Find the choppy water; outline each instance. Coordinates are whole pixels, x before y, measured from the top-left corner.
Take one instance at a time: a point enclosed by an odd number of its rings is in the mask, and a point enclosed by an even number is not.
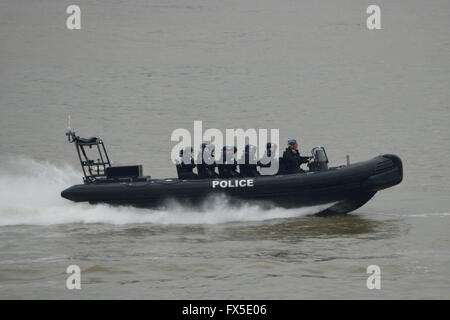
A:
[[[0,298],[417,298],[450,298],[450,216],[449,183],[450,133],[450,5],[448,1],[377,1],[382,10],[382,31],[369,31],[365,28],[366,4],[359,1],[186,1],[78,1],[82,11],[82,31],[65,30],[67,2],[45,1],[1,1],[0,11]],[[355,162],[383,153],[396,153],[404,160],[405,178],[400,186],[378,193],[367,205],[347,216],[323,218],[312,215],[321,208],[263,210],[246,205],[230,210],[225,199],[216,199],[212,205],[198,209],[180,207],[175,203],[162,211],[69,203],[58,195],[61,190],[82,180],[72,145],[67,144],[64,135],[67,114],[72,114],[72,125],[81,136],[100,135],[105,141],[114,163],[143,163],[145,172],[157,178],[176,175],[169,161],[171,131],[180,127],[192,129],[193,120],[204,120],[204,127],[231,128],[279,128],[282,140],[299,137],[303,154],[316,145],[324,145],[334,165],[343,163],[348,153]],[[69,291],[65,287],[67,265],[78,264],[82,271],[82,291]],[[381,266],[382,290],[366,289],[366,267],[373,264]]]

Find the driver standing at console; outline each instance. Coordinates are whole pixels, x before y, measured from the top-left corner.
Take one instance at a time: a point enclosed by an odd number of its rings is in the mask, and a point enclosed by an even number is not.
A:
[[[294,139],[288,140],[288,146],[284,152],[283,155],[284,169],[285,173],[289,174],[301,172],[305,172],[299,167],[304,163],[308,163],[312,161],[312,158],[308,157],[304,157],[300,156],[298,149],[298,142]]]

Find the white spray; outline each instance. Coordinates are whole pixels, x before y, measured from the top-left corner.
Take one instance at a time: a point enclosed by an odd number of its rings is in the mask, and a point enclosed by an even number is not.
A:
[[[70,166],[59,167],[47,162],[40,162],[29,159],[9,160],[0,168],[0,226],[17,225],[46,225],[80,223],[133,224],[140,223],[163,224],[215,224],[236,221],[259,221],[302,216],[314,214],[324,209],[328,205],[295,209],[285,209],[277,208],[265,210],[253,205],[244,205],[230,209],[225,198],[214,199],[213,204],[209,203],[207,207],[193,208],[182,206],[176,203],[171,204],[165,209],[156,210],[127,207],[114,207],[107,205],[92,205],[85,203],[74,203],[60,197],[60,191],[74,184],[81,183],[81,173]]]

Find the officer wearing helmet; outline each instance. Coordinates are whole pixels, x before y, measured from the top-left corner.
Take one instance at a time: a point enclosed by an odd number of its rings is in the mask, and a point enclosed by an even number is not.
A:
[[[193,151],[193,147],[187,147],[181,150],[180,151],[180,160],[177,165],[177,167],[179,179],[193,179],[197,178],[197,175],[192,171],[195,167],[194,159],[192,155]]]
[[[256,147],[253,145],[247,144],[245,147],[245,151],[242,157],[239,162],[240,162],[239,166],[240,174],[243,177],[255,177],[260,175],[260,174],[257,169],[256,151]]]
[[[218,176],[215,170],[216,165],[214,157],[214,148],[215,148],[213,144],[202,143],[201,150],[198,155],[197,160],[197,170],[199,178],[215,178]]]
[[[299,166],[304,163],[308,163],[312,161],[310,157],[304,157],[300,156],[298,149],[298,142],[294,139],[288,140],[288,146],[283,154],[283,173],[291,174],[292,173],[305,172]]]
[[[219,177],[222,178],[226,178],[239,177],[239,173],[237,171],[237,162],[235,156],[237,149],[236,147],[226,146],[224,146],[222,152],[222,163],[217,165],[219,172]]]
[[[266,150],[263,156],[258,162],[257,165],[261,168],[271,168],[275,169],[274,172],[270,172],[269,169],[261,169],[262,174],[276,174],[278,171],[278,159],[276,156],[276,151],[277,145],[273,143],[269,142],[266,145]],[[262,171],[266,170],[268,173]]]

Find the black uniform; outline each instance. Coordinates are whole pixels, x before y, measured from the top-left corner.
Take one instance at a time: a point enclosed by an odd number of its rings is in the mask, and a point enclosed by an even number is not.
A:
[[[226,178],[239,177],[239,173],[237,171],[237,162],[234,157],[234,155],[231,159],[227,159],[227,147],[224,147],[224,151],[222,154],[222,162],[224,163],[217,165],[219,172],[219,177],[224,178]]]
[[[192,152],[192,148],[188,149],[187,147],[185,150],[180,150],[180,160],[176,162],[178,163],[176,165],[179,179],[193,179],[197,178],[197,175],[192,171],[195,167],[194,159],[193,158],[188,152]]]
[[[276,148],[276,145],[269,142],[266,146],[266,150],[263,157],[258,161],[257,165],[261,168],[270,168],[278,164],[279,159],[275,157],[277,153],[273,152],[273,154],[271,148],[274,147]],[[276,174],[279,172],[275,172],[272,174]]]
[[[302,157],[297,149],[295,149],[296,154],[292,151],[294,150],[289,147],[284,151],[283,156],[283,173],[294,173],[303,172],[303,171],[300,167],[301,164],[310,162],[309,161],[309,157]]]
[[[217,173],[215,171],[216,164],[214,160],[214,153],[209,152],[205,152],[203,149],[201,152],[200,150],[197,160],[197,167],[198,177],[201,178],[214,178],[218,177]]]
[[[243,177],[255,177],[260,175],[260,174],[257,169],[257,163],[254,152],[249,152],[249,148],[247,145],[242,159],[241,157],[241,164],[239,164],[240,175]]]
[[[180,175],[180,179],[193,179],[197,178],[197,176],[193,171],[196,165],[195,166],[194,159],[190,156],[183,156],[180,163],[181,170]]]

